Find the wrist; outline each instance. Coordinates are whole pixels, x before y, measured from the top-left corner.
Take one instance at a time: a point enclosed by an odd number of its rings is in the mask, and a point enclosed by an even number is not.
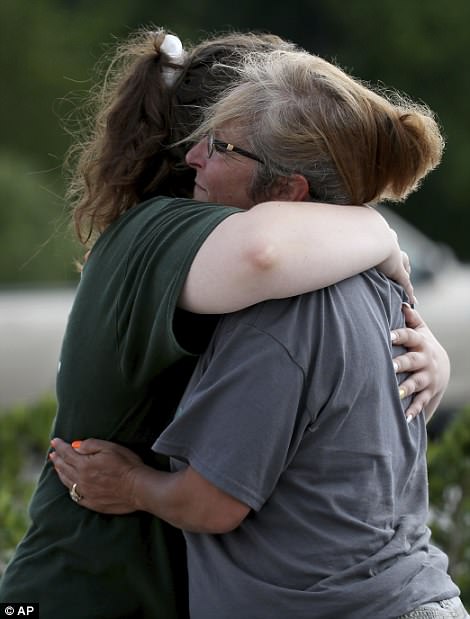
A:
[[[147,472],[146,469],[150,468],[143,464],[138,464],[133,466],[128,470],[125,481],[123,485],[124,491],[126,495],[126,499],[131,507],[136,511],[145,511],[145,480],[147,476]]]

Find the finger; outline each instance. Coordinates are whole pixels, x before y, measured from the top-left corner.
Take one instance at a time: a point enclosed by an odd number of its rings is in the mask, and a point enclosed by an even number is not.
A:
[[[419,393],[428,388],[430,381],[430,375],[426,370],[421,372],[415,372],[399,385],[399,389],[401,400],[408,396]]]
[[[49,457],[54,469],[63,485],[70,489],[75,482],[72,479],[69,468],[65,464],[61,458],[54,453],[51,453]]]
[[[57,468],[58,467],[54,467],[57,474],[61,482],[65,487],[69,492],[75,482],[62,470]]]
[[[82,507],[99,511],[92,503],[88,501],[86,497],[82,494],[83,488],[77,480],[78,479],[73,469],[66,464],[59,455],[55,454],[51,454],[51,459],[55,470],[61,482],[68,491],[69,493],[74,484],[77,483],[76,491],[79,493],[82,498],[76,504]]]
[[[64,441],[58,438],[51,439],[51,445],[55,451],[53,452],[56,454],[63,460],[68,463],[74,462],[78,458],[80,457],[70,445]]]
[[[407,297],[408,297],[410,303],[415,303],[414,291],[412,283],[409,274],[403,266],[392,278],[397,280],[404,289]]]
[[[414,288],[409,275],[407,272],[407,276],[406,279],[403,284],[403,287],[405,291],[406,295],[408,299],[410,304],[415,304],[416,300],[416,299],[414,295]]]
[[[403,265],[407,273],[410,274],[411,272],[411,265],[410,261],[409,256],[405,251],[401,250],[402,259]]]
[[[391,340],[393,345],[401,345],[407,348],[416,348],[419,346],[423,346],[424,343],[422,334],[413,328],[405,327],[391,331]]]
[[[84,490],[84,485],[81,480],[81,476],[78,469],[74,465],[69,463],[60,456],[57,452],[52,452],[49,457],[59,478],[69,491],[76,482],[79,485],[80,489]],[[82,458],[82,456],[78,456],[78,458]]]
[[[104,451],[109,444],[107,441],[91,438],[84,440],[77,440],[73,441],[71,445],[75,452],[84,455],[93,455],[98,453]]]
[[[129,449],[118,444],[103,440],[97,439],[87,439],[82,441],[78,440],[73,442],[72,447],[76,454],[80,454],[82,456],[92,456],[115,457],[119,455],[122,458],[136,462],[141,462],[139,456]]]
[[[424,321],[417,310],[412,308],[407,304],[403,303],[402,306],[402,310],[404,314],[405,320],[407,326],[414,329],[423,325]]]
[[[123,507],[120,503],[108,502],[103,503],[98,499],[87,498],[87,486],[78,481],[79,478],[73,468],[68,465],[56,452],[50,454],[50,459],[61,482],[69,493],[74,484],[77,483],[76,490],[82,497],[76,504],[80,506],[100,513],[121,514],[131,511],[127,505]]]
[[[54,449],[63,456],[68,454],[71,458],[73,454],[90,455],[95,454],[103,450],[109,443],[98,439],[74,440],[71,445],[59,438],[56,437],[52,439],[51,444]]]
[[[411,418],[412,419],[416,418],[420,414],[424,412],[431,399],[431,395],[429,391],[425,390],[416,395],[412,400],[409,407],[405,410],[405,415],[407,419]]]
[[[417,372],[422,369],[427,367],[427,358],[425,354],[421,352],[410,351],[405,354],[398,356],[393,359],[393,365],[395,373],[412,372]]]

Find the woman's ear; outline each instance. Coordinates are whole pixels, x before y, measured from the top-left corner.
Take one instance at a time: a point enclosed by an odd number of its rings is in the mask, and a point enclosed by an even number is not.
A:
[[[306,201],[309,197],[309,186],[308,182],[304,176],[300,174],[291,174],[293,175],[279,177],[272,187],[270,199],[275,199],[287,201]]]

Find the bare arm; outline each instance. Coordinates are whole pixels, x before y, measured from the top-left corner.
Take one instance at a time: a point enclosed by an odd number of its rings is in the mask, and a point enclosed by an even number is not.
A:
[[[256,206],[248,211],[232,215],[217,226],[201,247],[193,262],[179,304],[187,310],[199,313],[224,313],[237,310],[267,299],[288,297],[322,288],[375,266],[406,287],[407,293],[413,295],[409,275],[404,267],[396,236],[382,216],[372,208],[324,204],[267,202]]]
[[[130,450],[110,442],[93,439],[82,441],[76,450],[60,439],[53,439],[52,444],[55,450],[50,457],[63,484],[69,488],[75,483],[82,498],[80,505],[98,512],[119,515],[139,510],[148,512],[167,521],[174,526],[189,531],[207,533],[225,533],[237,527],[250,511],[249,507],[216,487],[190,467],[175,473],[158,471],[143,464],[139,457]]]

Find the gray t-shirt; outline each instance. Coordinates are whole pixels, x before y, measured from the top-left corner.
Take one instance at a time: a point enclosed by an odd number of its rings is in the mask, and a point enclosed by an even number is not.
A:
[[[400,291],[385,278],[373,270],[317,292],[285,300],[267,302],[223,318],[205,355],[201,358],[174,420],[153,447],[157,451],[172,456],[174,469],[190,465],[213,484],[253,508],[239,528],[224,535],[187,534],[191,618],[196,619],[334,619],[340,617],[386,619],[399,616],[425,602],[456,596],[459,592],[447,574],[447,557],[429,543],[430,532],[426,526],[427,514],[426,434],[423,416],[407,425],[393,367],[389,329],[403,325]]]

